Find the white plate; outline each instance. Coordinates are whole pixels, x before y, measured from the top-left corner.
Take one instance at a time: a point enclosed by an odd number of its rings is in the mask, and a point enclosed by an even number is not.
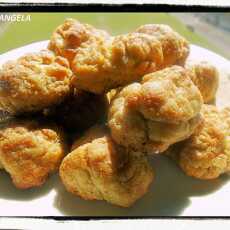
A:
[[[202,181],[185,176],[181,170],[171,161],[165,157],[158,156],[151,159],[154,168],[156,173],[156,178],[150,189],[150,191],[131,208],[126,209],[113,206],[103,201],[85,201],[68,193],[62,185],[57,175],[51,176],[45,185],[40,188],[36,188],[25,191],[18,190],[12,185],[9,175],[3,171],[0,172],[0,216],[60,216],[64,215],[79,216],[230,216],[230,207],[229,203],[230,197],[230,177],[225,175],[215,180],[209,181]],[[218,67],[221,74],[221,81],[217,96],[217,105],[220,107],[230,104],[230,62],[224,58],[206,49],[193,45],[192,44],[190,58],[203,59],[210,61]],[[25,53],[37,51],[46,47],[48,41],[42,41],[25,46],[0,55],[0,65],[6,61],[15,59]]]

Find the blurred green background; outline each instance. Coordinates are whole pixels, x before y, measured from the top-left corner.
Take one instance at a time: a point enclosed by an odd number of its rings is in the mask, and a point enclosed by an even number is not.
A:
[[[82,22],[91,24],[99,28],[106,29],[112,34],[126,33],[133,30],[140,25],[150,23],[160,23],[169,25],[185,37],[192,43],[196,44],[222,54],[222,51],[208,41],[203,37],[194,32],[183,24],[180,20],[171,14],[165,13],[27,13],[31,15],[31,22],[12,22],[8,24],[0,23],[0,53],[37,41],[48,39],[55,27],[62,23],[64,19],[70,17],[78,19]]]

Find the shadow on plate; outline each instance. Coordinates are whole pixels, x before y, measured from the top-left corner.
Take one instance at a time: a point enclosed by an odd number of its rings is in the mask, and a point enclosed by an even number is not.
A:
[[[57,175],[53,175],[49,177],[45,184],[44,183],[41,187],[33,188],[25,190],[17,189],[13,184],[9,175],[4,170],[0,170],[0,199],[12,200],[29,201],[35,199],[36,199],[45,195],[52,189],[57,186],[56,185],[58,180],[58,176]]]
[[[54,201],[54,206],[60,210],[62,214],[72,216],[177,216],[181,214],[186,207],[190,205],[190,196],[202,196],[207,195],[217,190],[228,181],[228,178],[224,176],[212,181],[202,181],[186,176],[169,158],[162,156],[155,156],[151,161],[156,173],[155,180],[151,187],[149,192],[141,199],[134,204],[131,208],[122,208],[108,204],[104,201],[85,201],[67,192],[61,183],[56,187],[57,191],[56,197]]]

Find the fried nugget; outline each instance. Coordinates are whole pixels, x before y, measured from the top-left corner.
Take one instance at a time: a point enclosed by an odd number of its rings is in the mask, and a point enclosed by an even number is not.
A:
[[[0,71],[0,109],[7,112],[12,115],[14,115],[26,112],[35,112],[54,104],[61,102],[70,92],[70,80],[72,73],[69,67],[67,60],[59,56],[55,56],[52,52],[44,50],[36,53],[27,54],[23,56],[15,61],[10,61],[3,65],[2,69]]]
[[[0,161],[3,167],[10,175],[14,184],[17,188],[24,189],[40,186],[45,182],[49,174],[57,170],[64,156],[66,150],[66,146],[64,141],[62,132],[54,125],[42,125],[35,121],[15,120],[8,123],[0,129]]]
[[[145,24],[147,25],[140,26],[135,32],[148,34],[155,37],[156,39],[160,41],[162,48],[164,60],[162,64],[159,68],[160,69],[173,65],[184,65],[185,61],[189,54],[189,44],[187,40],[171,28],[170,26],[161,24]]]
[[[199,89],[202,95],[204,102],[204,103],[208,103],[214,99],[218,88],[219,82],[219,76],[218,71],[215,66],[206,61],[199,61],[191,60],[186,62],[185,68],[189,69],[194,72],[191,78],[194,83]]]
[[[153,171],[151,167],[148,163],[145,156],[139,152],[128,151],[128,150],[115,144],[106,128],[102,126],[94,126],[79,140],[74,144],[72,152],[65,157],[60,168],[60,175],[63,183],[68,191],[87,200],[105,200],[110,203],[124,207],[129,207],[138,199],[142,197],[147,191],[153,179]]]
[[[107,111],[109,103],[108,99],[107,99],[106,95],[96,95],[85,91],[77,90],[73,90],[75,91],[60,104],[56,106],[45,109],[43,112],[46,117],[53,120],[58,124],[62,126],[65,130],[72,133],[77,131],[78,133],[83,131],[89,128],[99,121],[104,121],[106,118]]]
[[[188,175],[197,178],[206,180],[207,179],[214,179],[218,177],[222,174],[228,172],[230,169],[230,116],[230,107],[220,111],[213,105],[203,105],[201,112],[204,118],[204,121],[197,131],[187,140],[183,144],[180,152],[179,153],[178,162],[183,171]]]
[[[134,83],[124,87],[112,102],[109,109],[108,122],[113,139],[119,144],[132,149],[146,152],[150,154],[163,152],[172,144],[184,140],[190,136],[201,121],[201,117],[199,114],[202,103],[202,98],[200,93],[189,77],[188,71],[181,67],[177,66],[174,66],[157,72],[144,76],[141,83]]]
[[[106,31],[97,29],[92,26],[87,24],[83,24],[78,21],[74,19],[69,18],[64,21],[64,23],[56,28],[52,35],[49,43],[48,48],[49,49],[55,52],[56,55],[58,55],[62,56],[66,58],[71,62],[77,52],[77,49],[84,43],[89,42],[93,42],[93,41],[101,38],[105,38],[109,37],[109,35]]]

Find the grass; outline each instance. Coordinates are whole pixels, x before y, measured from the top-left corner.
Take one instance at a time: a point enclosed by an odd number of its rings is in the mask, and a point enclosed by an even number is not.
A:
[[[99,28],[106,29],[112,34],[117,35],[115,34],[126,33],[133,30],[140,25],[150,23],[160,23],[169,25],[189,40],[191,43],[196,44],[214,51],[218,53],[222,53],[215,46],[211,44],[204,38],[186,28],[186,26],[173,16],[167,13],[31,13],[31,22],[15,22],[8,25],[0,36],[0,53],[37,41],[49,39],[50,36],[55,27],[62,23],[64,19],[70,17],[78,19],[82,22],[91,24]]]

